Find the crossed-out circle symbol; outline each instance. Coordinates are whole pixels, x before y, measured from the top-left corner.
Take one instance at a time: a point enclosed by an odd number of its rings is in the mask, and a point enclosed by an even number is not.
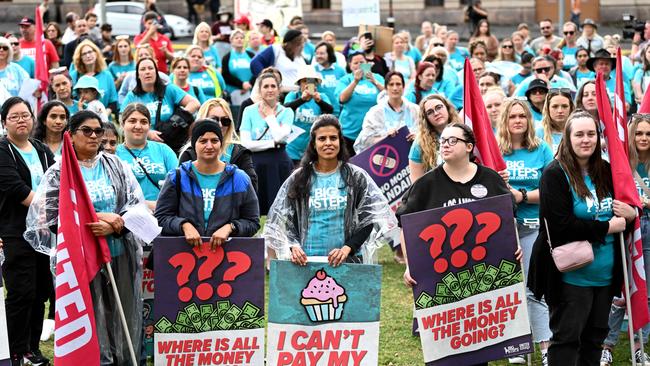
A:
[[[398,168],[399,164],[399,155],[397,151],[393,146],[387,145],[380,145],[373,150],[370,155],[369,165],[372,173],[380,177],[386,177],[390,176],[394,174]],[[389,159],[394,159],[395,165],[391,168],[387,168],[386,165]],[[373,162],[373,158],[377,155],[381,156],[381,163],[377,164]]]

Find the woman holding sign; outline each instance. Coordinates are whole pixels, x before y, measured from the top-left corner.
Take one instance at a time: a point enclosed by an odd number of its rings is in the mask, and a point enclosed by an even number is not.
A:
[[[333,115],[322,115],[313,124],[307,149],[298,169],[284,182],[269,212],[263,233],[266,242],[276,253],[278,258],[288,259],[299,265],[305,265],[310,257],[321,257],[334,267],[347,262],[374,263],[376,251],[383,243],[386,236],[396,225],[395,218],[384,195],[364,170],[348,163],[348,155],[339,122]]]
[[[530,259],[534,242],[537,237],[539,226],[539,183],[543,170],[553,159],[552,151],[547,143],[536,137],[531,113],[526,100],[510,99],[505,104],[497,126],[497,140],[503,157],[506,162],[509,175],[508,184],[517,204],[517,210],[516,215],[519,240],[524,253],[524,273],[528,273]],[[547,351],[551,334],[548,323],[548,307],[544,301],[535,299],[532,293],[529,289],[527,295],[528,312],[532,330],[534,342],[539,344],[542,355],[542,364],[546,365]],[[514,364],[516,359],[520,363],[525,363],[525,359],[522,355],[509,360]]]
[[[626,224],[632,222],[636,215],[635,210],[625,203],[612,199],[613,187],[610,165],[601,157],[601,145],[599,125],[589,112],[577,111],[568,117],[556,159],[545,169],[540,182],[540,221],[547,228],[541,229],[533,248],[528,277],[528,285],[537,299],[545,298],[550,310],[550,328],[553,334],[548,354],[549,365],[598,365],[601,355],[601,346],[608,332],[608,317],[613,296],[620,294],[622,281],[621,253],[616,234],[625,230]],[[562,273],[558,270],[550,254],[549,243],[557,247],[573,241],[590,241],[593,252],[594,261],[583,267]]]

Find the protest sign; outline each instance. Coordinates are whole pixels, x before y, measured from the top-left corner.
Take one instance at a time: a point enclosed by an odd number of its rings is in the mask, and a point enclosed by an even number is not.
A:
[[[271,261],[269,292],[270,293],[267,356],[267,364],[277,366],[300,365],[378,365],[378,358],[381,281],[381,267],[376,265],[346,264],[336,267],[331,267],[325,263],[309,263],[305,266],[299,266],[287,261]]]
[[[204,238],[201,247],[190,247],[184,238],[161,237],[155,240],[155,279],[156,295],[154,301],[155,334],[154,341],[154,359],[156,365],[264,365],[264,248],[263,239],[247,238],[233,238],[214,250],[210,250],[209,238]]]
[[[398,130],[398,133],[393,137],[387,137],[370,147],[350,159],[350,162],[360,167],[366,171],[381,190],[387,199],[394,212],[400,204],[402,195],[411,186],[410,173],[408,162],[408,156],[411,144],[406,138],[409,133],[408,127],[404,126]]]
[[[372,25],[381,25],[380,14],[380,4],[379,0],[367,0],[365,1],[345,1],[341,2],[342,22],[343,27],[355,27],[361,24]]]
[[[4,295],[5,291],[3,283],[2,270],[0,266],[0,366],[7,366],[11,365],[10,356],[8,336],[6,317],[6,311],[5,306]]]
[[[417,284],[413,288],[418,326],[426,365],[451,365],[474,364],[532,352],[531,334],[528,317],[522,269],[514,254],[517,248],[511,195],[503,195],[459,205],[424,211],[403,216],[402,220],[410,272]]]
[[[143,299],[143,325],[145,330],[144,347],[144,355],[147,360],[153,360],[154,352],[153,334],[154,322],[154,314],[153,310],[154,300],[154,275],[153,271],[147,268],[147,264],[151,251],[153,247],[151,243],[145,243],[143,246],[143,277],[142,281]]]

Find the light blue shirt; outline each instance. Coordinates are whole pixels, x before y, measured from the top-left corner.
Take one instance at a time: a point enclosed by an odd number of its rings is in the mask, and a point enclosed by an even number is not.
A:
[[[576,70],[576,84],[577,88],[579,88],[586,82],[590,80],[595,80],[596,76],[595,72],[591,71],[584,73],[580,71]]]
[[[108,69],[106,69],[94,75],[98,82],[100,91],[102,95],[99,99],[105,107],[108,107],[110,103],[117,103],[118,99],[113,77],[111,73]],[[76,84],[79,77],[76,70],[69,73],[72,79],[73,85]]]
[[[217,69],[222,67],[222,61],[217,48],[215,44],[214,44],[209,47],[209,49],[204,51],[204,56],[207,62],[212,66]]]
[[[503,155],[510,176],[509,183],[513,189],[525,189],[529,192],[538,189],[543,170],[553,159],[553,154],[550,148],[546,142],[541,141],[540,145],[534,150],[530,151],[526,148],[513,150],[511,154]],[[539,204],[535,204],[523,202],[517,205],[516,216],[518,223],[539,227]]]
[[[267,130],[268,125],[259,113],[259,109],[258,104],[254,104],[245,108],[242,117],[242,123],[241,121],[240,131],[246,131],[250,133],[252,140],[258,140],[262,141],[273,140],[271,132]],[[278,103],[276,107],[277,114],[276,117],[278,124],[292,126],[294,122],[294,112],[289,108],[284,107]]]
[[[24,151],[12,144],[14,148],[18,151],[28,168],[30,172],[31,180],[31,190],[36,191],[44,174],[43,167],[39,157],[37,151],[30,142],[31,151],[27,152]]]
[[[167,84],[162,102],[160,117],[160,121],[167,121],[172,115],[176,106],[178,106],[187,93],[174,84]],[[153,93],[145,93],[142,95],[137,95],[132,91],[130,91],[121,105],[121,112],[129,103],[138,102],[144,104],[150,112],[151,118],[151,128],[155,129],[157,123],[156,114],[159,101],[158,97]]]
[[[464,47],[459,47],[457,46],[454,51],[455,52],[450,53],[449,58],[447,63],[455,70],[458,71],[463,70],[465,59],[470,56],[468,49]]]
[[[310,64],[315,53],[315,46],[312,42],[307,41],[304,45],[302,56],[307,64]]]
[[[571,285],[584,287],[605,286],[610,285],[613,276],[614,258],[614,234],[608,234],[605,238],[605,243],[591,242],[594,255],[594,261],[586,266],[570,272],[563,273],[563,281]],[[597,203],[596,189],[589,176],[585,176],[584,181],[586,186],[591,193],[591,197],[584,199],[577,196],[572,187],[571,190],[573,201],[573,212],[577,219],[607,221],[613,217],[612,204],[612,197],[607,197]]]
[[[20,91],[21,87],[26,80],[30,79],[29,75],[22,67],[15,63],[8,63],[4,70],[0,70],[0,82],[12,96],[18,96]]]
[[[295,110],[294,127],[298,127],[305,131],[287,145],[287,153],[292,160],[300,160],[302,157],[306,149],[309,142],[311,126],[318,116],[322,114],[321,108],[320,107],[313,98],[299,107]],[[288,94],[285,99],[284,104],[294,101],[300,98],[302,93],[297,91]],[[321,97],[323,102],[330,104],[329,98],[324,93]]]
[[[566,46],[565,45],[562,49],[563,57],[564,55],[563,62],[563,69],[566,71],[570,70],[573,67],[577,64],[577,60],[575,56],[578,49],[578,47],[573,47],[573,48]]]
[[[414,85],[414,83],[409,83],[404,93],[404,97],[409,101],[413,103],[418,104],[416,100],[416,93]],[[433,87],[429,90],[422,90],[421,93],[421,100],[428,96],[428,95],[435,94],[440,94],[440,92],[434,87]]]
[[[27,72],[31,79],[35,77],[35,62],[33,58],[29,56],[24,56],[19,60],[14,62],[20,66]]]
[[[96,212],[114,213],[116,208],[116,193],[109,176],[101,163],[97,163],[94,167],[88,167],[80,166],[82,175],[89,195]],[[107,235],[106,239],[112,256],[115,257],[122,254],[124,250],[121,240],[117,240],[111,235]]]
[[[347,206],[347,189],[340,173],[340,168],[331,173],[322,173],[316,172],[312,177],[312,184],[309,196],[309,219],[308,230],[305,243],[303,249],[308,256],[327,256],[331,250],[342,247],[345,243],[345,234],[343,228],[345,224],[345,210]]]
[[[563,132],[552,132],[552,139],[553,143],[551,147],[552,149],[552,153],[554,154],[556,153],[563,136]],[[540,123],[540,126],[536,128],[535,132],[536,136],[545,142],[546,142],[545,134],[543,126]]]
[[[178,166],[178,160],[176,155],[170,147],[165,144],[153,141],[148,141],[143,149],[131,149],[133,155],[129,152],[124,144],[120,144],[116,149],[116,155],[121,159],[126,162],[134,174],[143,192],[145,199],[149,201],[156,201],[160,192],[160,188],[168,172],[174,169]],[[144,167],[146,171],[157,185],[154,185],[147,177],[140,164]]]
[[[213,208],[217,187],[223,173],[223,172],[218,173],[214,174],[203,174],[199,172],[193,164],[191,164],[191,168],[196,176],[202,193],[203,201],[203,209],[205,226],[207,229],[209,218]]]
[[[377,104],[376,99],[380,91],[366,78],[362,78],[354,89],[353,93],[348,101],[342,105],[339,121],[341,121],[343,135],[347,138],[355,141],[361,131],[363,120],[365,115],[373,105]],[[344,76],[339,82],[336,89],[337,101],[341,94],[345,88],[353,82],[354,77],[351,73]],[[376,82],[383,86],[384,78],[378,74],[373,74]]]
[[[230,52],[230,56],[228,66],[230,73],[238,79],[243,82],[249,82],[252,77],[252,72],[250,66],[251,59],[246,51],[238,52],[233,49]],[[236,87],[231,85],[227,85],[228,92],[231,92],[238,89]]]
[[[114,61],[108,65],[108,69],[111,74],[115,80],[121,76],[121,75],[126,74],[130,71],[134,71],[135,69],[135,62],[133,61],[126,65],[121,65]]]
[[[340,113],[341,106],[336,92],[336,88],[339,80],[343,78],[346,74],[345,70],[336,64],[332,64],[329,68],[324,68],[320,64],[316,64],[315,69],[321,76],[322,80],[321,84],[317,88],[319,93],[327,95],[334,109],[333,114],[338,117]]]
[[[188,82],[192,85],[196,86],[202,89],[204,93],[207,98],[222,97],[223,93],[226,89],[226,85],[221,74],[215,71],[216,82],[218,82],[221,89],[221,94],[216,96],[216,87],[215,82],[206,69],[205,71],[190,72],[188,78]]]

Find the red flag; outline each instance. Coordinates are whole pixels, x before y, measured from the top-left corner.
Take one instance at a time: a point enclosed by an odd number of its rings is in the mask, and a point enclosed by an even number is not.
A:
[[[466,57],[464,67],[464,106],[463,111],[465,124],[472,126],[476,139],[476,146],[474,151],[482,164],[496,171],[501,171],[506,169],[506,165],[504,161],[494,135],[490,121],[472,68],[468,59]]]
[[[648,92],[649,88],[645,93],[642,102],[640,106],[639,105],[638,113],[650,113],[650,93]]]
[[[65,132],[62,151],[59,199],[59,223],[57,239],[56,290],[56,309],[54,350],[55,364],[64,365],[99,365],[100,358],[93,303],[89,285],[103,264],[112,260],[104,237],[95,237],[85,224],[98,220],[86,188],[68,132]]]
[[[623,147],[623,143],[619,137],[611,115],[607,112],[611,109],[603,75],[599,73],[596,79],[596,94],[599,111],[605,111],[605,113],[599,113],[602,122],[605,126],[604,133],[607,143],[613,180],[614,198],[636,207],[639,212],[641,208],[640,199],[628,160]],[[625,238],[629,253],[628,275],[630,282],[630,302],[632,310],[632,326],[635,331],[641,328],[650,321],[650,316],[648,311],[646,285],[639,215],[637,215],[634,224],[634,231]]]
[[[622,73],[623,65],[621,57],[621,50],[619,46],[617,50],[616,64],[617,64],[615,76],[616,78],[615,94],[614,99],[614,119],[617,129],[619,138],[622,142],[626,158],[629,157],[628,144],[627,121],[626,107],[625,106],[626,102],[625,98]]]
[[[44,33],[42,17],[39,6],[36,6],[35,13],[35,62],[35,79],[40,80],[41,82],[41,90],[46,96],[49,83],[49,77],[47,59],[44,52]],[[43,98],[39,98],[38,103],[38,108],[40,111],[40,107],[43,101],[47,100]]]

